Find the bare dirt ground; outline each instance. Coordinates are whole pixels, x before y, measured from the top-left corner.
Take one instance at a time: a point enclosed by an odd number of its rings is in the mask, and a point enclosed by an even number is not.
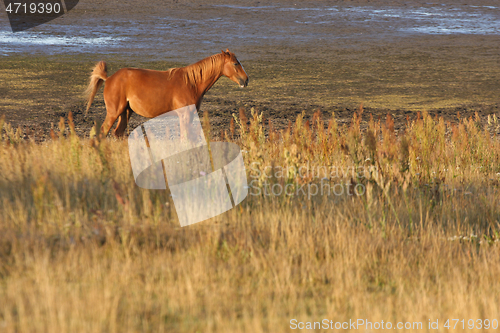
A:
[[[225,45],[238,55],[250,77],[250,87],[242,90],[224,77],[205,96],[202,111],[208,111],[215,133],[229,129],[231,114],[243,107],[249,112],[251,107],[264,112],[265,119],[272,119],[276,128],[284,128],[304,110],[308,118],[319,109],[327,119],[334,111],[339,123],[349,123],[355,110],[364,105],[363,122],[367,121],[371,114],[376,119],[390,114],[394,117],[396,130],[403,130],[407,120],[416,117],[416,112],[425,110],[454,123],[460,117],[472,117],[477,112],[484,122],[488,114],[499,114],[500,100],[500,62],[500,35],[490,34],[408,34],[374,37],[363,37],[368,25],[357,22],[331,28],[356,37],[337,41],[294,40],[293,36],[280,42],[270,37],[257,44],[246,45],[245,41],[217,42],[205,51],[196,53],[196,59],[169,56],[162,60],[147,56],[148,50],[140,57],[141,48],[118,49],[110,53],[101,50],[93,54],[68,54],[12,53],[0,58],[0,114],[15,127],[19,126],[26,136],[36,135],[38,141],[46,138],[51,128],[71,111],[79,134],[87,136],[95,120],[104,118],[105,112],[101,88],[87,118],[83,117],[84,105],[81,93],[86,87],[88,74],[96,61],[103,59],[108,62],[110,74],[122,67],[140,67],[161,70],[186,65],[195,60],[219,52],[219,45]],[[78,4],[73,15],[85,15],[86,19],[107,20],[118,17],[133,17],[158,5],[148,3],[136,13],[131,13],[132,2],[109,2],[89,1]],[[163,8],[180,16],[210,13],[216,9],[193,2],[174,2],[165,4]],[[404,1],[368,1],[339,1],[330,3],[340,6],[408,6]],[[217,7],[217,16],[233,15],[243,22],[255,20],[256,11],[236,11],[230,7]],[[287,15],[273,17],[271,12],[259,18],[262,25],[274,26],[286,26]],[[327,35],[327,27],[305,27],[300,36],[306,36],[311,31],[319,31]],[[130,126],[131,130],[147,119],[134,114]],[[190,52],[189,46],[179,43],[180,53],[185,54]],[[323,2],[305,1],[301,5],[314,6]],[[426,6],[425,1],[413,1],[411,5]],[[491,1],[483,0],[474,5],[491,5]],[[439,1],[443,4],[463,5],[459,2]],[[97,4],[102,7],[100,11],[90,10]],[[275,4],[289,5],[293,2],[282,1]],[[247,6],[259,6],[260,2],[251,2]],[[222,6],[230,2],[218,1]]]

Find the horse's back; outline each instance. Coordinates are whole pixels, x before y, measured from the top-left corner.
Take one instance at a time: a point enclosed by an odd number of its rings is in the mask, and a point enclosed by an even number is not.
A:
[[[180,80],[176,79],[170,71],[159,71],[146,69],[130,68],[122,68],[115,73],[106,80],[105,94],[126,94],[127,98],[131,96],[139,96],[147,93],[148,95],[161,92],[168,88],[170,91],[173,86],[179,86]]]
[[[145,69],[133,68],[122,68],[112,75],[108,79],[106,83],[114,83],[115,80],[121,83],[127,83],[135,85],[139,84],[154,85],[158,83],[165,83],[170,80],[173,79],[172,70],[166,71],[161,71]]]

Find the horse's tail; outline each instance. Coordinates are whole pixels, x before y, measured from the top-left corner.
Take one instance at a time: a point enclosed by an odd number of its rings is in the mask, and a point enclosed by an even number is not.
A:
[[[93,101],[98,89],[100,88],[103,83],[107,78],[107,66],[104,61],[100,61],[100,62],[96,64],[90,77],[90,82],[84,94],[87,101],[87,106],[86,110],[85,115],[86,116]]]

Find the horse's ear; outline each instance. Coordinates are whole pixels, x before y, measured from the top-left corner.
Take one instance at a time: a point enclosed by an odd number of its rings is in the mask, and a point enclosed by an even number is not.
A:
[[[220,51],[224,54],[226,54],[226,52],[222,50]]]
[[[226,53],[229,53],[230,52],[228,48],[226,49]]]

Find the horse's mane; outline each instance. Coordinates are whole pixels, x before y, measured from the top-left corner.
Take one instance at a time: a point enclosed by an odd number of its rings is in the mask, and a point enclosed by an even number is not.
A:
[[[202,76],[211,76],[217,72],[222,71],[222,66],[224,63],[224,54],[220,53],[206,58],[199,61],[193,64],[187,66],[183,68],[184,72],[184,79],[187,84],[195,85],[202,80]],[[172,74],[175,69],[172,69]]]

